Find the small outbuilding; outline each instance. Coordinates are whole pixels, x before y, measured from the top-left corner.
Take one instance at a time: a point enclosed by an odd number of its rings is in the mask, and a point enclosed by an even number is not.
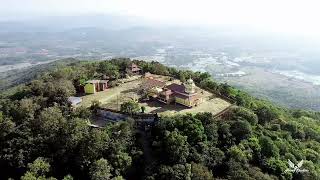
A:
[[[69,97],[68,100],[71,104],[71,106],[75,106],[80,104],[82,102],[82,98],[80,97]]]
[[[138,65],[134,64],[136,63],[131,63],[126,69],[126,73],[130,74],[137,75],[141,74],[141,70]]]
[[[93,94],[100,91],[105,91],[108,87],[108,80],[90,80],[85,83],[85,85],[84,89],[86,94]]]

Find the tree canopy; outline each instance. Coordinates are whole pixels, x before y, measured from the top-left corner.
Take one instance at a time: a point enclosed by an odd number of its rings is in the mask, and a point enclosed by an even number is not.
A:
[[[166,75],[179,79],[192,78],[198,86],[232,102],[236,105],[228,111],[228,116],[214,117],[211,113],[204,112],[193,114],[183,114],[172,116],[160,116],[157,122],[149,128],[150,132],[143,132],[137,125],[134,120],[130,120],[108,123],[104,128],[93,128],[88,126],[88,122],[92,121],[96,110],[101,104],[95,101],[91,107],[71,108],[67,98],[75,95],[85,80],[102,77],[104,75],[116,78],[120,78],[131,61],[125,58],[120,58],[107,61],[97,62],[78,62],[53,69],[40,75],[36,79],[0,94],[0,179],[72,179],[182,179],[261,179],[265,180],[292,179],[320,179],[320,112],[287,109],[273,104],[267,101],[255,98],[226,84],[221,84],[213,80],[208,73],[185,71],[167,67],[157,62],[134,61],[145,72]],[[133,101],[129,101],[121,105],[121,111],[129,115],[146,110]],[[284,172],[288,167],[288,158],[295,164],[304,159],[302,168],[307,169],[309,173],[298,173]]]

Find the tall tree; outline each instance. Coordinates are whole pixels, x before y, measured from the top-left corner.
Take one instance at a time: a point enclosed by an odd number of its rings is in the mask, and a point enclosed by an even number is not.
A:
[[[123,113],[133,114],[139,112],[140,108],[139,109],[139,104],[137,102],[133,101],[129,101],[127,102],[123,102],[125,103],[121,104],[120,111],[125,112]]]
[[[176,130],[172,131],[174,132],[168,132],[168,134],[165,139],[165,150],[167,154],[167,156],[172,163],[185,163],[188,157],[189,153],[189,145],[187,141],[187,136],[183,136]]]
[[[47,173],[49,173],[50,169],[50,165],[44,158],[40,157],[33,162],[34,163],[29,163],[28,166],[28,171],[20,178],[23,180],[43,180],[47,179],[46,177]],[[50,179],[56,179],[51,177],[52,178],[47,178]]]
[[[93,163],[93,164],[90,169],[90,176],[92,180],[107,180],[111,179],[112,175],[111,172],[113,169],[113,167],[108,163],[109,162],[105,159],[102,158]]]

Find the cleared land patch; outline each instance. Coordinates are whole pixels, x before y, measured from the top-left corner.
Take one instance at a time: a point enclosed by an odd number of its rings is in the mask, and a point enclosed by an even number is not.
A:
[[[156,100],[150,100],[143,102],[139,102],[139,106],[146,106],[146,113],[157,113],[163,115],[171,115],[183,113],[190,113],[207,112],[211,112],[212,114],[216,114],[222,111],[230,105],[230,103],[220,98],[214,96],[213,94],[199,88],[196,89],[203,98],[203,102],[197,106],[190,108],[177,104],[172,104],[168,105],[160,102]],[[83,98],[82,106],[89,107],[94,100],[99,101],[102,105],[104,107],[112,109],[119,110],[120,106],[123,102],[140,98],[139,91],[142,82],[142,78],[121,84],[120,85],[106,90],[107,91],[97,92],[97,93],[85,96]],[[174,80],[175,83],[179,82],[178,80]]]

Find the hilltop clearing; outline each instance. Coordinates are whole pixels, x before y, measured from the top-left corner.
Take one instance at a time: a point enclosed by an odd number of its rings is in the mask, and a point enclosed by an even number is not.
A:
[[[126,58],[118,58],[107,61],[90,62],[84,61],[65,64],[36,75],[34,79],[8,90],[0,95],[0,179],[117,179],[161,179],[246,179],[280,180],[303,179],[320,179],[320,112],[287,109],[253,97],[246,93],[228,85],[218,83],[207,73],[185,71],[167,67],[157,62],[133,61]],[[112,122],[104,119],[103,128],[89,123],[96,118],[103,105],[112,104],[120,91],[122,95],[118,96],[120,109],[116,112],[125,118]],[[148,108],[143,106],[145,102],[162,103],[167,108],[183,107],[182,113],[169,114],[147,114]],[[306,173],[293,172],[288,164],[288,160],[300,167]],[[221,104],[226,106],[234,104],[216,115],[208,110],[219,109]],[[152,123],[143,120],[136,117],[145,117],[150,115],[153,119]],[[139,77],[131,82],[120,83],[129,77]],[[140,89],[135,96],[130,95],[134,86]],[[168,82],[162,82],[154,76],[165,76]],[[144,81],[140,83],[139,74],[144,74]],[[220,103],[211,103],[210,95]],[[150,72],[147,76],[144,72]]]

